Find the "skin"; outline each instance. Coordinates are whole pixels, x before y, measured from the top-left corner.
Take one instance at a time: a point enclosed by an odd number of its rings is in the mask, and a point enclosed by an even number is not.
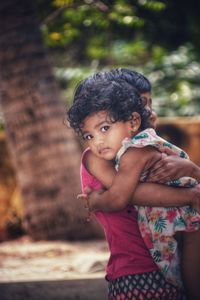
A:
[[[200,181],[200,168],[195,164],[191,161],[180,158],[171,153],[171,149],[167,149],[166,151],[167,152],[162,154],[160,161],[155,164],[152,169],[149,175],[148,179],[152,182],[158,182],[163,183],[170,179],[174,180],[186,175],[195,178],[199,183]]]
[[[110,119],[106,111],[101,111],[87,117],[84,121],[82,128],[82,134],[85,141],[87,141],[87,144],[90,148],[93,154],[99,158],[111,161],[116,157],[117,153],[121,146],[121,141],[126,137],[131,137],[131,132],[132,128],[131,127],[130,122],[117,122],[113,123]],[[138,117],[135,113],[134,116],[133,123]]]
[[[156,182],[163,183],[167,181],[168,180],[174,180],[182,177],[187,175],[188,176],[195,178],[199,183],[200,181],[200,167],[199,167],[191,161],[183,159],[175,155],[174,154],[170,149],[165,149],[166,153],[162,153],[160,160],[155,164],[152,167],[148,177],[148,180],[152,182]],[[146,104],[145,108],[150,110],[151,112],[150,119],[150,123],[152,128],[156,129],[157,121],[157,116],[155,112],[152,108],[152,102],[151,93],[147,92],[146,93],[142,93],[141,96],[144,100]]]
[[[199,186],[192,188],[178,188],[152,183],[138,183],[140,178],[141,172],[146,169],[151,168],[149,178],[152,182],[157,181],[164,182],[170,179],[175,179],[184,176],[190,176],[196,178],[198,182],[200,178],[200,170],[196,165],[189,161],[174,156],[170,153],[162,154],[155,153],[155,149],[151,147],[147,147],[139,149],[135,148],[128,149],[121,159],[119,171],[116,173],[113,160],[119,149],[119,141],[125,137],[130,137],[138,132],[140,121],[137,115],[133,115],[133,122],[117,122],[111,132],[111,136],[103,137],[109,132],[111,124],[105,112],[101,112],[96,119],[95,115],[89,117],[85,120],[83,128],[86,134],[85,138],[91,151],[87,153],[84,163],[89,172],[99,180],[108,190],[104,191],[95,192],[88,188],[84,189],[86,194],[80,196],[86,200],[86,207],[89,211],[97,209],[108,211],[121,210],[129,203],[146,206],[159,206],[163,207],[191,205],[200,212],[200,190]],[[199,230],[190,234],[184,233],[184,246],[182,256],[182,265],[183,277],[188,294],[190,300],[198,299],[199,295],[199,285],[198,281],[199,275],[199,250],[200,239]],[[156,115],[152,110],[150,97],[145,100],[152,113],[150,117],[153,129],[156,127]],[[193,253],[192,262],[190,253]],[[130,195],[134,195],[131,199]]]
[[[133,199],[129,199],[132,203],[137,205],[160,206],[176,206],[190,204],[197,208],[199,204],[199,188],[197,187],[190,189],[184,189],[186,188],[179,189],[158,184],[166,181],[166,179],[176,179],[187,175],[196,178],[199,182],[200,178],[200,168],[191,162],[173,155],[168,156],[165,154],[161,154],[159,159],[151,168],[148,180],[152,182],[158,182],[156,183],[139,183],[135,191]],[[97,156],[91,151],[86,156],[84,163],[89,172],[101,182],[106,189],[110,188],[116,174],[113,161],[104,159],[103,157]],[[156,127],[157,117],[156,113],[152,109],[152,101],[150,92],[147,92],[140,95],[146,103],[145,108],[151,111],[150,119],[151,127],[155,129]],[[85,192],[91,196],[92,196],[92,192],[88,187]],[[87,146],[90,146],[87,139],[85,139]],[[152,200],[150,195],[154,195]]]
[[[139,132],[141,123],[140,117],[137,113],[133,113],[132,119],[125,122],[121,121],[113,123],[110,119],[106,111],[101,111],[86,118],[82,126],[83,137],[92,151],[86,160],[86,167],[95,166],[94,172],[98,170],[95,175],[109,190],[106,191],[100,194],[96,192],[89,192],[87,189],[87,193],[90,193],[89,198],[90,207],[92,210],[117,211],[123,209],[130,201],[130,195],[133,195],[136,189],[142,172],[152,167],[155,163],[159,161],[161,155],[159,151],[152,147],[136,148],[129,148],[121,158],[119,172],[115,173],[113,171],[113,162],[121,145],[122,140],[126,137],[130,138]],[[97,157],[101,167],[105,170],[102,173],[94,162]],[[184,205],[188,204],[188,197],[186,203],[183,199],[180,203],[178,202],[174,205]],[[162,201],[156,204],[162,207]],[[158,193],[159,200],[161,198],[160,192]],[[169,202],[169,206],[175,203]],[[106,160],[110,163],[106,165]],[[97,175],[101,174],[101,178]],[[155,206],[155,200],[153,204]]]
[[[100,203],[93,198],[90,202],[93,208],[98,209],[104,209],[119,210],[125,207],[129,202],[129,198],[134,192],[138,183],[141,174],[143,170],[147,170],[150,166],[160,158],[160,153],[152,147],[145,147],[140,149],[132,148],[128,149],[121,159],[120,164],[119,172],[117,172],[109,190],[105,192],[100,196],[101,199]],[[113,161],[117,155],[118,150],[121,148],[121,144],[125,137],[130,138],[138,133],[140,128],[141,122],[140,117],[135,111],[132,115],[132,119],[127,121],[112,122],[106,111],[101,111],[87,117],[84,121],[82,129],[84,140],[87,140],[88,145],[94,155],[104,160]],[[123,181],[125,177],[127,181]]]

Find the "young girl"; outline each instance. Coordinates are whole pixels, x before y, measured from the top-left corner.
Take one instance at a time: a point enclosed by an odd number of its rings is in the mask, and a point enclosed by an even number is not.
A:
[[[152,142],[150,147],[147,139],[145,147],[138,149],[135,145],[143,146],[142,143],[138,144],[137,140],[144,141],[139,134],[140,130],[148,127],[148,118],[149,114],[142,103],[140,99],[133,89],[133,88],[124,82],[111,82],[107,83],[101,81],[91,87],[91,89],[80,94],[80,98],[75,99],[74,104],[69,112],[69,116],[72,127],[79,130],[83,135],[84,139],[88,141],[91,150],[97,157],[111,161],[117,156],[117,161],[119,166],[119,170],[109,190],[100,195],[95,193],[90,196],[90,204],[93,209],[114,210],[118,210],[125,207],[130,200],[130,197],[134,192],[139,179],[143,171],[149,172],[150,167],[160,158],[160,154],[153,146]],[[188,208],[177,209],[169,210],[156,209],[156,213],[163,217],[165,213],[169,217],[180,215],[184,213],[190,223],[180,228],[177,224],[173,224],[173,233],[177,230],[197,230],[199,223],[199,215]],[[147,235],[146,233],[147,227],[145,227],[145,241],[148,247],[152,250],[154,256],[157,245],[157,241],[161,238],[157,230],[157,236],[153,235],[155,228]],[[158,138],[152,130],[146,130],[142,135],[152,136],[151,142]],[[155,209],[151,209],[144,213],[151,218],[156,218]],[[121,149],[121,144],[125,137],[129,138]],[[165,261],[169,260],[170,265],[172,257],[167,257]],[[166,274],[167,265],[163,270]],[[194,220],[198,224],[191,224]],[[167,239],[169,239],[169,234],[167,231]],[[165,258],[162,254],[161,250],[161,258]],[[159,206],[163,205],[161,201]],[[185,202],[180,204],[189,204]],[[165,235],[162,231],[162,237]],[[175,251],[171,251],[173,255]]]
[[[78,86],[75,93],[74,98],[76,98],[87,87],[94,84],[97,81],[101,80],[110,81],[114,81],[123,80],[125,81],[135,88],[140,95],[144,105],[146,109],[150,111],[149,121],[150,127],[155,129],[157,124],[157,116],[154,110],[152,109],[151,84],[150,82],[144,75],[133,70],[122,68],[117,68],[106,72],[99,72],[88,77],[81,82]],[[183,176],[187,175],[197,179],[198,183],[200,180],[200,168],[191,161],[189,160],[184,160],[176,155],[173,155],[173,150],[172,152],[169,148],[165,150],[168,155],[163,154],[160,160],[154,165],[149,174],[148,179],[152,182],[164,183],[166,178],[174,180]],[[94,175],[102,182],[107,186],[110,181],[109,176],[105,176],[99,177],[105,171],[102,167],[103,160],[93,155],[91,151],[87,156],[89,166],[89,171]],[[113,170],[113,165],[108,163],[110,161],[104,161],[107,168],[111,167]],[[95,168],[92,168],[94,164]],[[100,172],[97,171],[100,169]]]

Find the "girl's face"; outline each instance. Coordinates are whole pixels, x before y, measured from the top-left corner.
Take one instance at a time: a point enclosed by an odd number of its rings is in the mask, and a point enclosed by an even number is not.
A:
[[[151,111],[151,115],[149,116],[150,126],[155,129],[157,124],[157,115],[153,109],[152,108],[152,101],[151,94],[150,92],[146,92],[141,94],[141,98],[142,98],[145,104],[145,107],[146,109]]]
[[[113,160],[116,156],[117,153],[122,146],[122,142],[126,137],[130,138],[133,134],[133,126],[134,122],[133,120],[127,121],[118,121],[114,123],[110,120],[109,114],[105,111],[100,111],[89,116],[84,120],[82,128],[82,134],[84,139],[87,143],[93,153],[97,156],[107,160]]]

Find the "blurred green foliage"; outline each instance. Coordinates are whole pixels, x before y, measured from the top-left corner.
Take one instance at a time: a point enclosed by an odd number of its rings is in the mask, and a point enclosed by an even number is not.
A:
[[[200,41],[199,37],[200,27],[199,13],[200,9],[200,1],[194,0],[187,1],[183,0],[170,1],[164,0],[73,0],[35,0],[31,1],[35,6],[45,44],[48,49],[53,62],[55,74],[62,88],[65,100],[69,103],[72,98],[74,88],[80,80],[93,73],[100,70],[107,70],[117,67],[124,67],[140,71],[150,79],[153,87],[153,96],[155,109],[159,116],[187,116],[200,114]],[[3,119],[0,114],[0,130],[3,126]]]
[[[55,74],[63,89],[65,98],[69,101],[72,97],[73,90],[78,81],[99,70],[107,70],[117,67],[125,67],[140,71],[149,78],[152,84],[155,108],[160,116],[166,116],[180,115],[184,116],[200,114],[200,90],[199,86],[200,76],[200,41],[199,37],[200,25],[199,13],[200,9],[200,2],[196,0],[184,1],[180,0],[172,1],[162,0],[158,1],[153,0],[61,0],[34,0],[45,43],[49,50],[54,62]]]
[[[196,55],[192,46],[188,44],[184,46],[180,46],[177,50],[161,56],[159,61],[153,59],[146,64],[144,69],[146,74],[153,86],[153,96],[155,109],[159,116],[191,116],[200,114],[200,62]]]
[[[195,55],[191,45],[184,45],[186,46],[181,46],[175,51],[166,54],[163,49],[154,49],[154,53],[150,61],[147,61],[143,66],[137,66],[123,65],[123,67],[136,70],[136,71],[141,72],[148,77],[152,85],[153,106],[159,116],[192,116],[200,114],[200,63]],[[74,67],[55,67],[54,69],[55,75],[63,91],[64,97],[69,104],[73,96],[73,91],[79,81],[99,70],[103,71],[107,71],[114,66],[100,66],[96,65],[84,67],[80,66]]]
[[[150,42],[144,43],[145,35],[149,36],[149,41],[151,40],[149,30],[149,25],[151,28],[151,19],[166,9],[166,4],[162,1],[157,1],[153,0],[149,1],[141,0],[130,1],[120,0],[113,1],[87,0],[82,1],[78,0],[35,0],[39,17],[41,21],[41,28],[46,45],[51,48],[58,49],[69,50],[73,48],[74,54],[70,56],[70,61],[75,63],[79,62],[88,64],[93,59],[98,60],[100,64],[121,63],[120,56],[117,52],[121,50],[125,50],[127,58],[130,60],[133,55],[140,55],[140,60],[145,50],[151,49]],[[139,53],[142,49],[143,53]]]
[[[200,47],[199,33],[200,23],[199,13],[200,9],[200,5],[199,1],[195,0],[186,1],[182,0],[171,1],[163,0],[158,1],[154,0],[61,0],[34,0],[36,7],[46,45],[55,49],[60,48],[67,50],[73,48],[75,52],[75,62],[87,63],[92,59],[99,59],[101,64],[104,63],[109,64],[110,60],[112,61],[112,51],[113,45],[127,43],[131,45],[137,41],[145,41],[147,50],[151,50],[155,46],[159,46],[169,50],[175,50],[180,46],[188,42],[194,45],[195,50],[199,53]],[[99,54],[101,49],[103,53]]]

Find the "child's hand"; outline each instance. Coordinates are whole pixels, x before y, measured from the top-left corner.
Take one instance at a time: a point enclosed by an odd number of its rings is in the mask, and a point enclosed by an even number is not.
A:
[[[87,199],[88,207],[90,211],[91,212],[93,212],[97,209],[98,205],[99,202],[101,198],[101,194],[106,191],[103,189],[96,191],[95,191],[87,188],[83,191],[87,193]],[[97,204],[97,208],[96,206]]]
[[[98,210],[98,204],[100,200],[101,202],[101,194],[105,192],[105,189],[101,189],[97,191],[94,190],[89,187],[85,187],[84,189],[84,193],[78,195],[77,198],[83,200],[84,202],[84,207],[88,212],[88,216],[87,220],[89,221],[92,213],[93,212]]]
[[[88,196],[87,194],[83,193],[77,195],[77,199],[80,199],[84,201],[84,207],[85,209],[89,209]]]
[[[84,193],[78,194],[77,199],[80,199],[84,201],[84,207],[87,211],[87,215],[88,213],[86,220],[88,222],[90,221],[91,215],[91,209],[89,203],[88,195],[92,192],[92,189],[88,187],[87,186],[84,190]]]

